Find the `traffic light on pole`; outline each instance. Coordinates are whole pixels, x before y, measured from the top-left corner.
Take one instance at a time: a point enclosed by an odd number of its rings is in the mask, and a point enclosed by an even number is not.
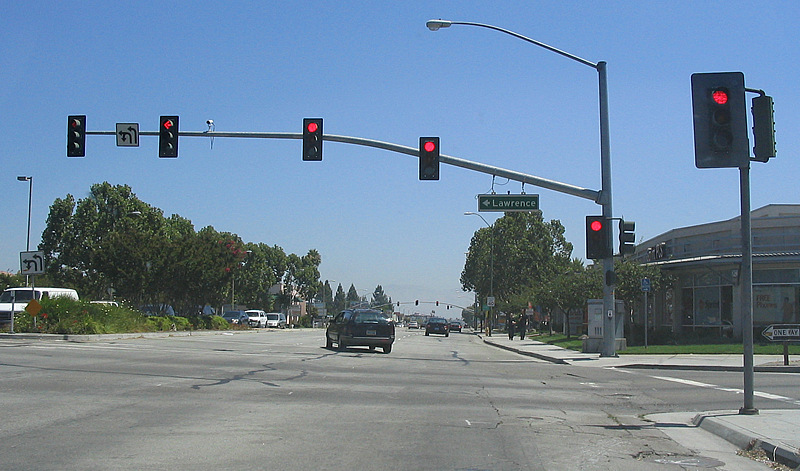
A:
[[[726,72],[722,73],[696,73],[691,76],[695,152],[695,163],[697,168],[713,168],[736,167],[742,168],[748,166],[750,160],[745,97],[744,75],[740,72]]]
[[[179,119],[178,116],[161,116],[159,124],[159,157],[165,157],[174,158],[178,156]]]
[[[439,159],[440,155],[439,142],[439,137],[420,137],[419,144],[419,180],[439,180]]]
[[[632,254],[635,252],[635,247],[634,243],[635,239],[635,222],[620,220],[619,223],[619,252],[621,255]]]
[[[304,118],[303,123],[303,161],[322,161],[323,124],[322,118]]]
[[[586,216],[586,255],[587,259],[594,260],[604,259],[612,256],[610,236],[610,228],[607,218],[600,216]]]
[[[67,141],[67,157],[85,157],[86,121],[86,115],[70,115],[68,118]]]
[[[755,144],[753,149],[754,153],[754,160],[761,162],[766,162],[771,158],[776,157],[773,102],[772,97],[764,95],[752,99],[753,132]]]

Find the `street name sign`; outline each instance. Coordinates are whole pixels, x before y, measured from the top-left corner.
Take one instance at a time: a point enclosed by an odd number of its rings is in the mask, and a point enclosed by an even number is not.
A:
[[[762,333],[762,335],[771,341],[800,341],[800,324],[782,324],[780,325],[769,325]]]
[[[512,212],[539,211],[539,194],[520,194],[512,195],[490,194],[480,194],[478,197],[478,211]]]

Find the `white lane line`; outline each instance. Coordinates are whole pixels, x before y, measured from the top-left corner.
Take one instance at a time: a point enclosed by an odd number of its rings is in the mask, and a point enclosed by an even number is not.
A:
[[[733,388],[727,388],[711,384],[705,383],[679,378],[660,376],[650,376],[653,378],[682,384],[716,390],[724,392],[732,392],[738,394],[744,394],[743,389]],[[800,405],[800,400],[779,395],[758,391],[754,391],[753,395],[758,397],[792,404],[796,405]]]

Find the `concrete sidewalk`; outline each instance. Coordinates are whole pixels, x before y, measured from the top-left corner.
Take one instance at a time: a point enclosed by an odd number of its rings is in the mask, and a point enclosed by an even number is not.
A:
[[[689,422],[680,425],[698,427],[724,439],[743,449],[751,445],[760,446],[771,459],[794,468],[800,468],[800,408],[796,409],[762,410],[756,415],[743,415],[735,411],[712,411],[693,414],[678,414]],[[568,366],[612,368],[665,369],[720,371],[743,371],[743,355],[621,355],[614,357],[601,357],[599,353],[583,353],[540,342],[533,339],[509,340],[507,335],[498,333],[490,337],[477,333],[486,344],[545,361]],[[790,374],[800,374],[800,356],[791,356],[789,366],[783,366],[783,355],[755,355],[753,369],[757,372],[778,372]],[[675,414],[653,414],[647,417],[658,425],[665,416],[675,417]],[[795,402],[800,406],[800,398]]]

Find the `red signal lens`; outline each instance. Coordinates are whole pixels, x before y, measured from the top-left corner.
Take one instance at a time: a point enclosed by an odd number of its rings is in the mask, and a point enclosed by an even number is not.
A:
[[[309,122],[307,126],[307,128],[308,132],[313,133],[317,132],[318,128],[318,124],[315,122]]]
[[[595,220],[590,223],[590,229],[595,232],[602,230],[603,226],[602,222],[598,220]]]
[[[163,124],[164,128],[168,130],[173,126],[173,124],[172,120],[166,120]]]
[[[436,147],[436,145],[434,142],[430,141],[426,141],[423,146],[424,150],[427,152],[431,152],[435,151]]]
[[[727,91],[723,90],[714,90],[712,93],[712,98],[714,102],[718,104],[723,105],[727,103],[729,98],[728,95]]]

